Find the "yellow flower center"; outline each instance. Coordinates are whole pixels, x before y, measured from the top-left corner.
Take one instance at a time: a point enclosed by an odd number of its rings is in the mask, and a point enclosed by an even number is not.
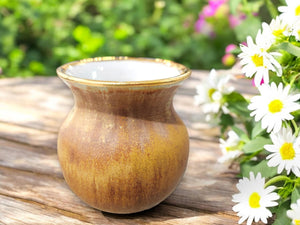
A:
[[[296,7],[295,11],[295,15],[298,16],[300,15],[300,5]]]
[[[280,150],[280,154],[283,160],[290,160],[294,159],[295,155],[295,151],[293,147],[293,144],[291,143],[285,143],[281,146]]]
[[[294,221],[295,225],[300,225],[300,220],[299,219],[295,219]]]
[[[208,96],[211,101],[213,101],[213,98],[212,97],[216,90],[217,89],[212,88],[208,90]]]
[[[263,66],[263,57],[258,55],[259,54],[256,54],[251,57],[251,58],[256,67],[260,67]]]
[[[277,113],[281,111],[283,107],[283,104],[280,100],[276,99],[274,100],[273,100],[269,103],[268,107],[270,112],[273,113]]]
[[[260,198],[261,198],[259,194],[256,192],[254,192],[250,195],[249,200],[249,204],[251,208],[258,208],[260,207],[260,203],[258,202],[260,202]]]
[[[277,37],[282,35],[286,28],[285,26],[284,28],[276,30],[273,31],[272,34]]]

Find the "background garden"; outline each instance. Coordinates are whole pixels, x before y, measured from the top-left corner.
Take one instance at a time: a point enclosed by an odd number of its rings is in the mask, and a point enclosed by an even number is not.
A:
[[[240,0],[213,0],[209,1],[201,0],[104,0],[98,1],[86,0],[0,0],[0,72],[2,77],[45,75],[55,75],[55,70],[59,65],[71,61],[89,57],[104,56],[116,56],[157,57],[176,61],[194,69],[205,69],[229,67],[234,63],[235,57],[230,54],[229,50],[225,53],[226,46],[232,43],[237,44],[245,39],[246,35],[257,32],[257,27],[261,26],[260,19],[269,15],[264,12],[264,6],[268,6],[269,0],[250,1]],[[247,3],[247,10],[242,6],[242,2]]]

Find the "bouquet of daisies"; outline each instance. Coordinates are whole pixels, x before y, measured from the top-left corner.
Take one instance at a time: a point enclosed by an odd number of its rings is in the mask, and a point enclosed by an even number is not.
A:
[[[232,165],[238,163],[241,177],[237,185],[238,193],[233,195],[234,210],[240,218],[239,223],[247,221],[247,225],[260,221],[267,223],[273,221],[275,225],[283,224],[287,225],[291,224],[300,225],[300,93],[300,0],[286,0],[286,5],[278,7],[279,15],[268,24],[263,22],[254,39],[249,36],[244,44],[240,45],[239,57],[242,72],[247,78],[251,78],[258,94],[247,98],[232,88],[229,82],[233,75],[220,73],[212,69],[206,82],[197,87],[196,103],[202,106],[207,120],[219,124],[221,131],[220,146],[224,155],[218,161]]]

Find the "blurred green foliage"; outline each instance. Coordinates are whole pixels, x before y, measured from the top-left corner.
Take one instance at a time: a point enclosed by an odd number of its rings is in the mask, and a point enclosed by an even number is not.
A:
[[[223,37],[213,39],[195,32],[194,26],[203,5],[208,3],[203,0],[167,0],[163,1],[145,0],[104,0],[98,1],[84,0],[0,0],[0,67],[3,75],[8,77],[42,75],[55,75],[55,69],[62,64],[71,61],[89,57],[104,56],[118,56],[122,55],[140,57],[155,57],[173,60],[195,69],[207,69],[220,67],[225,46],[229,44],[230,40]],[[228,37],[228,31],[223,31]]]

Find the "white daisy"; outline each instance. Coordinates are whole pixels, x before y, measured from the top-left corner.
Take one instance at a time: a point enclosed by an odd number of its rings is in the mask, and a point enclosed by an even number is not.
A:
[[[278,133],[271,133],[270,137],[273,143],[272,145],[265,145],[264,148],[268,151],[272,153],[267,156],[268,166],[273,167],[278,167],[278,172],[279,174],[285,169],[288,175],[292,171],[296,176],[300,177],[300,137],[295,137],[291,128],[290,127],[286,128],[283,127]]]
[[[300,20],[295,23],[293,25],[291,29],[291,35],[295,36],[296,40],[299,41],[300,41]]]
[[[292,223],[295,225],[300,225],[300,199],[298,199],[296,203],[291,204],[291,210],[289,210],[287,211],[287,215],[291,220],[292,218]]]
[[[300,20],[300,1],[298,0],[286,0],[287,6],[282,6],[278,7],[278,9],[281,13],[280,17],[288,24],[292,24]]]
[[[196,87],[197,91],[197,94],[194,99],[195,99],[195,104],[198,105],[202,105],[204,114],[215,114],[219,112],[221,109],[224,113],[228,113],[228,110],[222,99],[223,95],[231,93],[234,89],[233,87],[228,86],[228,83],[231,77],[231,75],[227,74],[219,74],[213,69],[212,69],[209,75],[208,79]]]
[[[236,185],[240,193],[233,195],[233,200],[231,201],[238,203],[237,205],[233,206],[232,210],[238,213],[236,214],[240,217],[239,224],[243,223],[247,218],[247,225],[252,224],[253,220],[257,223],[260,219],[263,223],[267,223],[267,218],[272,216],[272,214],[268,207],[273,207],[279,204],[275,201],[279,199],[279,195],[273,191],[277,188],[274,186],[270,186],[264,189],[265,183],[265,178],[262,178],[259,172],[255,178],[254,172],[250,172],[250,177],[249,179],[245,177],[239,180],[238,184]]]
[[[269,83],[269,71],[275,72],[278,76],[282,76],[282,70],[281,66],[274,57],[280,55],[276,52],[267,52],[272,45],[272,41],[264,36],[260,30],[258,31],[256,38],[256,45],[250,36],[247,37],[247,46],[243,45],[240,46],[242,53],[239,54],[238,57],[241,58],[241,64],[243,65],[242,72],[245,73],[245,76],[251,78],[255,73],[254,82],[257,87],[260,85],[262,80],[264,80],[264,83]]]
[[[294,94],[296,95],[289,94],[290,86],[287,86],[283,88],[283,84],[281,82],[278,86],[272,81],[271,85],[267,84],[263,84],[257,88],[259,89],[260,95],[252,97],[248,109],[252,111],[250,116],[254,116],[256,122],[261,120],[261,125],[263,129],[266,129],[269,134],[271,131],[278,132],[282,126],[282,121],[288,120],[292,120],[294,117],[290,114],[293,112],[300,109],[300,104],[296,102],[300,97],[300,94]]]
[[[242,152],[240,148],[241,141],[239,136],[233,131],[232,130],[228,132],[228,139],[226,140],[222,139],[218,140],[220,141],[220,147],[222,151],[223,154],[224,155],[217,160],[221,163],[230,163],[236,158],[242,154]]]
[[[263,34],[265,38],[269,40],[273,43],[277,42],[276,41],[276,39],[280,39],[282,37],[289,36],[290,32],[289,34],[288,24],[286,24],[278,15],[274,20],[273,18],[270,24],[265,23],[262,23],[263,30]]]

